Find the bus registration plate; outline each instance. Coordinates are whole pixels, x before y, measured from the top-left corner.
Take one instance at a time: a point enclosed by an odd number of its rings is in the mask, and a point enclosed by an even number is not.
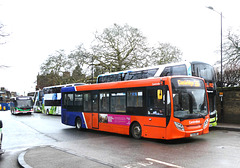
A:
[[[198,133],[194,133],[190,134],[190,137],[197,136],[200,134]]]

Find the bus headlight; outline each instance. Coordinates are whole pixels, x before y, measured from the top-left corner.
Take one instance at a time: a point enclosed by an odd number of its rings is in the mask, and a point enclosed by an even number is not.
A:
[[[205,120],[203,128],[204,130],[207,126],[209,121],[209,118]]]
[[[185,131],[184,128],[184,127],[181,123],[175,122],[174,123],[175,125],[179,130],[184,131]]]

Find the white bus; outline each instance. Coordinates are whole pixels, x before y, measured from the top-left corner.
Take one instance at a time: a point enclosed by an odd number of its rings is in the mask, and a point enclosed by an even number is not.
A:
[[[43,92],[42,90],[38,90],[40,91],[36,91],[34,96],[34,100],[33,111],[36,112],[42,112],[42,106]]]
[[[194,61],[192,62],[184,62],[167,64],[149,67],[143,68],[133,69],[122,71],[102,74],[97,77],[97,83],[101,83],[119,81],[133,80],[140,79],[155,77],[172,76],[180,75],[195,76],[200,77],[204,79],[206,83],[208,93],[210,110],[210,126],[216,126],[217,124],[216,98],[216,75],[212,66],[208,64],[203,62]]]
[[[76,83],[72,84],[60,85],[45,87],[43,89],[43,96],[42,109],[42,113],[47,114],[57,115],[61,115],[61,88],[63,87],[76,86],[80,85],[84,85],[84,83]]]

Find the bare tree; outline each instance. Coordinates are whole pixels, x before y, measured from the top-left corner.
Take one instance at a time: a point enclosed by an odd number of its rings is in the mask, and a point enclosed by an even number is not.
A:
[[[86,69],[88,70],[91,65],[90,64],[91,60],[91,56],[86,50],[83,46],[83,44],[80,44],[77,48],[68,55],[68,60],[67,62],[69,69],[72,73],[72,74],[71,78],[73,83],[78,82],[86,82],[86,75],[87,71],[84,72],[83,68],[87,67]]]
[[[223,86],[227,87],[240,86],[240,65],[236,63],[231,63],[233,64],[225,64],[223,67],[223,75],[222,73],[223,81]],[[217,86],[220,87],[221,85],[221,77],[220,70],[218,69],[215,70],[217,74]]]
[[[159,42],[157,46],[153,48],[152,49],[150,59],[152,61],[150,61],[152,65],[159,65],[173,62],[177,62],[182,60],[181,55],[182,57],[182,52],[177,47],[170,45],[172,44],[166,43],[161,43]]]
[[[146,60],[148,52],[147,44],[146,39],[142,34],[137,28],[130,27],[129,25],[119,26],[121,25],[114,24],[113,27],[107,28],[101,33],[95,32],[95,40],[93,43],[92,50],[94,61],[94,65],[102,67],[104,71],[108,72],[119,71],[127,69],[134,67],[142,67],[146,64]]]
[[[0,39],[1,40],[5,37],[10,35],[6,33],[5,33],[3,29],[4,29],[4,25],[2,24],[0,24]],[[0,65],[0,68],[9,68],[9,66],[5,65]],[[2,42],[0,41],[0,45],[3,44],[5,44],[5,42]]]
[[[0,39],[1,41],[4,37],[9,36],[9,34],[4,32],[4,25],[2,24],[0,24]],[[0,42],[0,44],[4,44],[6,42]]]
[[[223,55],[224,53],[223,61],[228,64],[237,63],[235,64],[240,64],[240,34],[238,30],[237,33],[233,33],[230,29],[226,37],[226,41],[223,45]]]
[[[50,55],[46,62],[42,64],[40,68],[42,76],[43,75],[47,75],[51,74],[51,76],[52,80],[56,81],[57,84],[63,84],[63,82],[61,76],[63,76],[64,73],[68,71],[68,68],[66,67],[67,63],[67,55],[66,55],[64,50],[58,50],[54,55]]]
[[[46,62],[41,65],[41,68],[40,68],[43,74],[46,74],[51,72],[58,73],[58,74],[61,73],[65,72],[67,68],[65,66],[67,63],[67,55],[66,55],[64,50],[59,50],[53,55],[49,55],[49,57],[46,61]]]
[[[224,67],[224,82],[226,85],[227,86],[231,86],[240,85],[240,65],[236,63],[232,63],[234,64],[226,64]]]
[[[71,72],[76,67],[82,68],[81,69],[85,66],[89,64],[90,64],[91,60],[91,56],[86,50],[83,45],[84,44],[80,44],[77,48],[70,53],[67,58],[68,62],[67,63],[69,67],[70,70],[71,68]]]
[[[68,55],[65,54],[64,50],[58,50],[54,55],[50,55],[48,59],[41,66],[41,73],[38,77],[38,81],[42,81],[41,86],[45,85],[45,81],[61,84],[68,82],[74,83],[77,82],[93,83],[95,81],[94,77],[101,73],[119,71],[129,69],[161,64],[179,61],[182,54],[180,50],[169,44],[161,43],[160,42],[156,48],[149,48],[146,39],[139,30],[128,25],[122,26],[115,24],[112,27],[104,29],[102,33],[95,32],[95,39],[92,44],[90,52],[86,51],[82,43],[73,51]],[[46,80],[45,77],[51,77],[51,80]]]

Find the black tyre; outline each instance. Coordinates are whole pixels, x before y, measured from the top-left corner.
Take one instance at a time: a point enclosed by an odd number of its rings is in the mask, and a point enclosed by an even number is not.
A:
[[[15,113],[15,109],[11,109],[11,114],[14,115]]]
[[[77,130],[81,130],[82,129],[82,125],[81,118],[78,117],[78,119],[77,117],[75,122],[76,128]]]
[[[141,125],[139,123],[135,122],[135,124],[134,122],[131,128],[131,133],[132,137],[136,139],[140,139],[142,134],[142,132]]]

